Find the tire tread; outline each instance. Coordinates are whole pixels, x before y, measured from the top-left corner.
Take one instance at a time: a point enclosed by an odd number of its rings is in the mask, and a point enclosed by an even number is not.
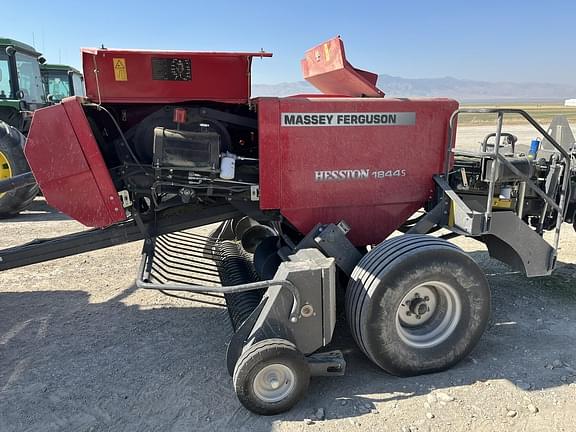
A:
[[[367,310],[376,290],[381,286],[381,281],[386,279],[387,274],[394,271],[400,263],[412,255],[427,249],[450,250],[468,257],[466,253],[455,245],[445,240],[428,235],[406,234],[382,242],[362,258],[352,273],[346,293],[346,315],[352,335],[357,344],[366,356],[375,363],[379,364],[368,346],[365,325]]]

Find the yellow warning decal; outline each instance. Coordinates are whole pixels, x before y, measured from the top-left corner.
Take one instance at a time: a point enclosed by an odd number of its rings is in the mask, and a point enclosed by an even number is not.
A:
[[[116,82],[117,81],[126,81],[128,80],[127,75],[126,62],[124,58],[113,58],[114,74]]]

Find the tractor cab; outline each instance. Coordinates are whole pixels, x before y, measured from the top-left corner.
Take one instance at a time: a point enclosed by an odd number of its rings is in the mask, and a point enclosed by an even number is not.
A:
[[[25,114],[47,105],[47,100],[40,72],[40,63],[45,61],[39,52],[29,45],[10,39],[0,38],[0,120],[24,132],[28,129],[32,115]]]
[[[83,96],[85,95],[83,74],[75,68],[66,65],[52,64],[42,64],[40,68],[45,92],[49,101],[56,103],[67,97],[74,96]]]

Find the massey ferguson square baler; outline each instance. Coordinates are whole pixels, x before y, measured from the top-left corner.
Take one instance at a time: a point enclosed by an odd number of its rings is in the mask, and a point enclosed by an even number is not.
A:
[[[0,251],[0,269],[8,269],[137,240],[144,240],[143,257],[137,281],[139,288],[188,293],[197,301],[204,296],[224,296],[234,330],[225,359],[238,398],[249,410],[266,415],[286,411],[304,396],[312,375],[342,375],[346,366],[341,352],[329,350],[339,310],[343,310],[356,343],[369,359],[389,373],[404,376],[441,371],[457,363],[473,349],[486,327],[490,311],[490,291],[485,275],[470,256],[446,240],[457,235],[468,236],[485,243],[490,255],[531,277],[550,274],[555,267],[559,235],[564,222],[574,223],[576,174],[573,168],[574,142],[562,146],[524,111],[503,109],[474,111],[498,118],[497,130],[485,138],[478,151],[462,151],[454,147],[456,121],[463,111],[453,99],[388,99],[376,86],[377,75],[351,67],[346,59],[342,41],[338,37],[309,50],[302,61],[303,76],[322,93],[287,97],[250,98],[250,68],[253,57],[270,57],[269,53],[166,52],[101,49],[82,49],[87,98],[70,98],[35,113],[24,153],[48,204],[93,229]],[[505,115],[522,115],[543,139],[526,148],[502,128]],[[192,228],[220,222],[210,235],[201,236]],[[543,239],[544,232],[554,230],[552,244]]]

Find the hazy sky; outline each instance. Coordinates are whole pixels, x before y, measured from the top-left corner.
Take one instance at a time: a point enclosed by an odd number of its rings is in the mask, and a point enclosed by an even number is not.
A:
[[[506,1],[383,0],[379,1],[227,1],[223,0],[197,1],[148,1],[110,0],[59,2],[28,0],[22,2],[3,0],[3,17],[0,23],[0,36],[14,38],[35,45],[51,63],[60,62],[80,67],[79,48],[104,45],[108,47],[223,51],[253,51],[262,48],[275,54],[271,59],[255,60],[253,83],[272,83],[301,80],[299,61],[307,49],[336,35],[341,35],[346,45],[348,58],[355,66],[379,73],[411,78],[446,77],[494,81],[536,81],[576,85],[576,1]]]

